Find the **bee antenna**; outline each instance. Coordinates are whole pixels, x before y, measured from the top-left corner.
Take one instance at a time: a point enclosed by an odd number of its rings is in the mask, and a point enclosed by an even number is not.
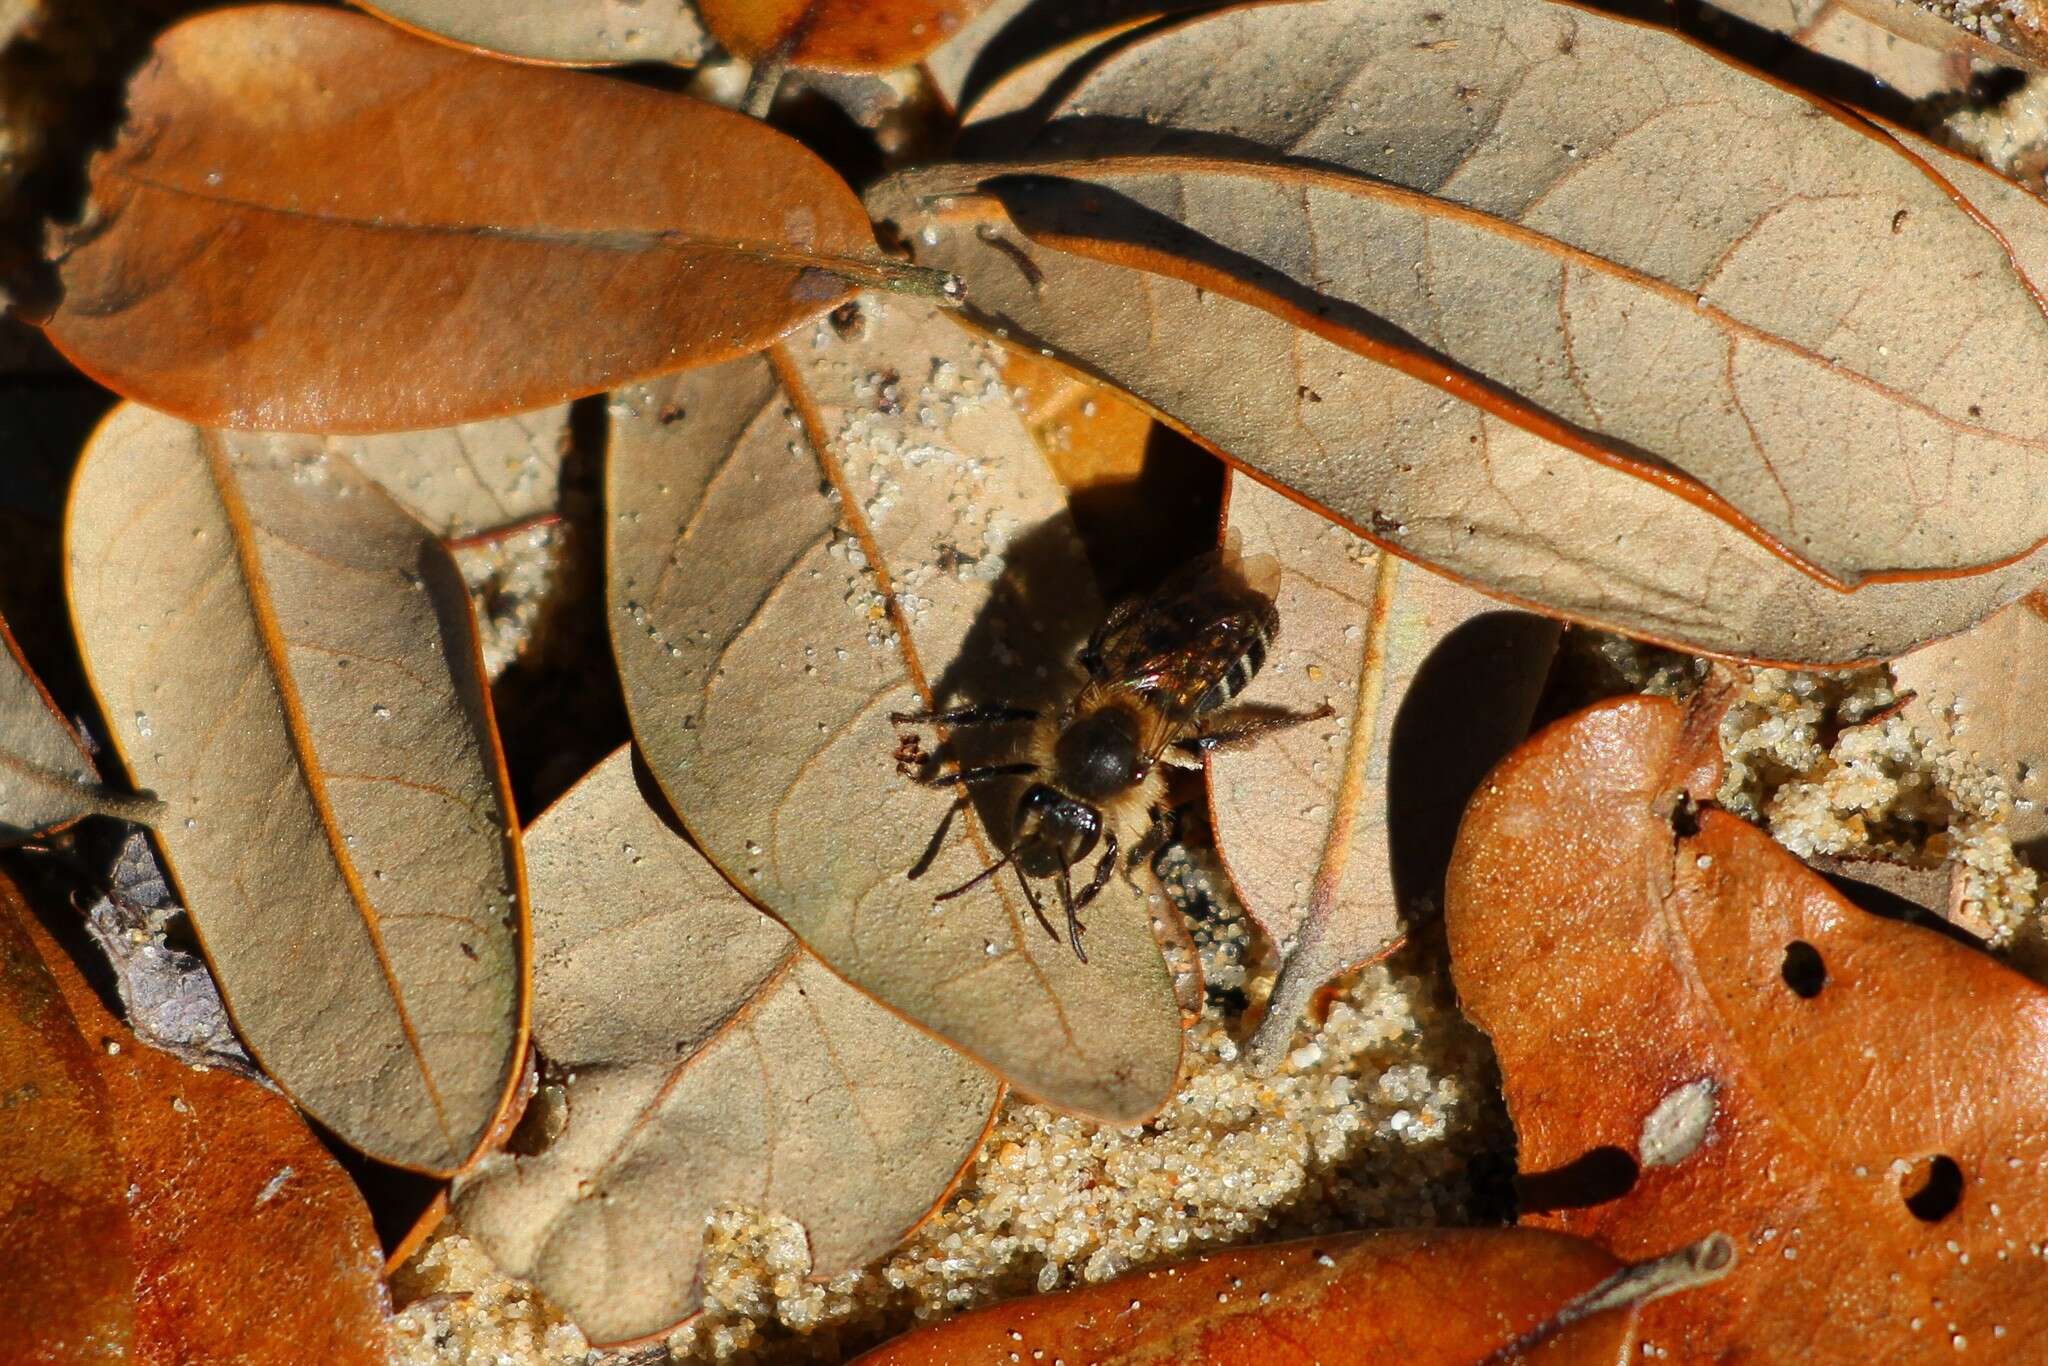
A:
[[[1038,921],[1055,943],[1059,942],[1059,936],[1045,915],[1041,901],[1021,867],[1017,865],[1016,869],[1018,881],[1031,908]]]
[[[979,872],[967,881],[951,890],[936,896],[933,901],[938,902],[954,899],[990,877],[1009,862],[1013,854],[1007,851],[1001,858]]]
[[[1067,919],[1068,931],[1068,941],[1079,960],[1085,964],[1087,960],[1081,944],[1082,928],[1073,899],[1069,865],[1063,861],[1058,872],[1057,882]]]

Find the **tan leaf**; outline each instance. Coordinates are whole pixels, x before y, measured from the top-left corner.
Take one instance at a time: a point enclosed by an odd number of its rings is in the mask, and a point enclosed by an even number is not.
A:
[[[2048,595],[2031,594],[1959,637],[1929,645],[1892,663],[1897,690],[1912,693],[1902,712],[1918,731],[1946,740],[2003,779],[2015,801],[2005,823],[2014,843],[2032,858],[2040,856],[2048,839],[2048,673]]]
[[[123,1360],[133,1339],[135,1267],[122,1158],[106,1091],[91,1051],[50,970],[24,928],[30,914],[12,882],[0,874],[0,1237],[9,1254],[0,1258],[0,1360],[60,1364]]]
[[[146,1366],[204,1361],[241,1362],[319,1361],[325,1366],[382,1366],[390,1357],[380,1251],[367,1207],[347,1174],[283,1096],[223,1069],[198,1070],[139,1042],[112,1014],[47,933],[31,921],[27,927],[92,1053],[105,1090],[109,1120],[123,1159],[116,1189],[127,1204],[138,1268],[131,1288],[136,1329],[129,1361]],[[59,1245],[66,1232],[52,1229],[30,1236],[37,1257]]]
[[[884,71],[915,62],[958,30],[989,0],[696,0],[706,27],[729,51],[752,62],[775,56],[793,65],[843,71]]]
[[[103,787],[83,745],[33,672],[4,620],[0,620],[0,842],[11,843],[42,832],[59,829],[93,813],[135,821],[151,821],[161,816],[161,805],[152,799],[111,792]]]
[[[2048,351],[2048,323],[2026,270],[2044,264],[1987,229],[1947,184],[1866,123],[1778,87],[1666,31],[1561,7],[1489,0],[1445,10],[1425,0],[1262,7],[1175,27],[1113,55],[1065,98],[1057,146],[1085,150],[1090,164],[1046,168],[1077,184],[1018,193],[1035,235],[1236,292],[1534,431],[1700,501],[1833,582],[1982,568],[2034,549],[2048,532],[2048,515],[2029,517],[2043,417],[1998,376]],[[1842,448],[1858,453],[1856,516],[1838,516]],[[1230,52],[1253,55],[1238,79],[1188,84]],[[1284,101],[1269,97],[1277,62],[1293,84]],[[1994,522],[1985,505],[2011,499],[2016,514]],[[1340,118],[1302,118],[1303,108],[1345,110]]]
[[[1126,1123],[1152,1113],[1172,1094],[1181,1042],[1177,1008],[1143,896],[1118,876],[1087,911],[1086,964],[1039,929],[1007,871],[954,901],[933,901],[993,861],[1009,825],[1018,783],[985,787],[952,827],[925,879],[908,879],[954,795],[898,776],[891,714],[979,700],[1043,705],[1075,684],[1068,662],[1101,611],[1056,484],[1013,408],[985,351],[930,307],[866,296],[844,339],[823,324],[754,359],[622,392],[608,464],[609,614],[633,729],[657,777],[701,849],[845,979],[975,1057],[1036,1098],[1087,1115]],[[955,736],[964,763],[1014,760],[1022,727],[1011,727],[980,749]]]
[[[46,325],[52,339],[82,369],[121,392],[193,421],[238,428],[343,432],[410,430],[535,408],[625,380],[745,353],[851,294],[847,279],[898,279],[906,269],[877,256],[861,206],[824,162],[764,124],[695,100],[615,80],[464,55],[363,16],[312,6],[262,5],[203,14],[167,30],[130,88],[124,136],[95,163],[87,223],[59,248],[64,301]]]
[[[770,1209],[799,1220],[809,1234],[812,1276],[832,1277],[887,1251],[936,1206],[979,1147],[1001,1091],[995,1078],[849,988],[739,894],[648,805],[628,747],[619,749],[538,820],[528,832],[536,923],[535,1043],[562,1084],[563,1130],[538,1156],[492,1155],[456,1187],[454,1213],[508,1273],[534,1280],[596,1342],[618,1342],[662,1331],[696,1310],[705,1219],[723,1204]]]
[[[958,114],[962,127],[1025,111],[1039,102],[1083,55],[1104,42],[1166,13],[1205,7],[1211,0],[1064,0],[1053,6],[1038,0],[992,0],[919,64],[936,94]]]
[[[357,0],[362,7],[414,32],[462,46],[529,61],[584,65],[653,62],[690,66],[705,56],[711,43],[690,0],[447,0]]]
[[[445,550],[346,462],[299,462],[259,439],[239,442],[128,404],[94,433],[74,486],[67,530],[71,608],[87,669],[129,773],[168,803],[160,834],[168,862],[244,1042],[293,1098],[344,1139],[387,1162],[440,1172],[462,1166],[493,1123],[524,1047],[525,926],[517,840],[464,586]]]
[[[1511,612],[1465,587],[1381,553],[1309,509],[1240,475],[1232,475],[1226,518],[1246,554],[1273,553],[1281,560],[1280,633],[1259,686],[1259,703],[1300,712],[1330,705],[1337,714],[1208,757],[1211,815],[1219,853],[1251,916],[1283,953],[1283,970],[1247,1054],[1261,1070],[1278,1066],[1315,995],[1331,978],[1391,950],[1411,919],[1439,906],[1443,871],[1463,806],[1481,776],[1525,735],[1555,650],[1558,628],[1553,621]]]
[[[2048,991],[1987,955],[1934,932],[1860,911],[1763,832],[1710,804],[1720,782],[1719,707],[1637,696],[1599,704],[1541,731],[1491,774],[1467,811],[1448,878],[1446,925],[1458,998],[1496,1047],[1524,1173],[1524,1218],[1592,1238],[1626,1258],[1719,1230],[1733,1237],[1742,1261],[1717,1285],[1645,1310],[1642,1336],[1676,1361],[1950,1362],[1965,1352],[2031,1362],[2048,1342],[2048,1316],[2032,1293],[2048,1199],[2039,1175],[2048,1156]],[[1560,1198],[1536,1202],[1538,1179]]]
[[[898,177],[871,193],[871,208],[903,226],[923,260],[958,272],[970,282],[966,320],[1019,342],[1054,347],[1064,359],[1126,390],[1240,467],[1314,502],[1353,531],[1508,601],[1701,652],[1778,662],[1845,664],[1887,659],[1973,623],[2037,583],[2048,570],[2048,549],[1984,575],[1869,584],[1847,595],[1822,585],[1711,512],[1650,483],[1571,451],[1388,367],[1377,366],[1270,313],[1168,276],[1143,273],[1041,247],[1017,231],[993,196],[976,194],[974,178],[943,169]]]
[[[445,538],[476,537],[552,513],[559,507],[562,463],[570,442],[569,408],[560,405],[538,411],[444,428],[352,437],[263,436],[267,448],[282,456],[309,462],[328,452],[349,459],[426,527]]]
[[[1911,0],[1712,0],[1715,7],[1771,31],[1781,33],[1810,50],[1864,70],[1913,100],[1967,87],[1975,61],[2035,71],[2042,71],[2040,39],[2025,40],[2022,23],[2014,24],[2014,42],[1991,42]]]

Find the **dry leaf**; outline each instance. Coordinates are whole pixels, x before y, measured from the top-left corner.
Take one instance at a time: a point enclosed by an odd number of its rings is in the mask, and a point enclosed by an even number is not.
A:
[[[125,1359],[135,1330],[133,1292],[136,1281],[124,1171],[107,1095],[89,1044],[78,1028],[55,978],[25,930],[30,915],[13,883],[0,875],[0,1245],[9,1250],[0,1260],[0,1360],[29,1363],[105,1362]]]
[[[67,531],[72,616],[93,685],[129,773],[168,803],[159,829],[167,860],[243,1039],[285,1091],[342,1138],[381,1159],[421,1169],[451,1171],[469,1158],[497,1115],[524,1047],[524,916],[516,836],[465,589],[445,549],[346,462],[296,460],[259,439],[236,441],[130,404],[116,410],[90,442],[74,487]]]
[[[1636,1305],[1653,1277],[1619,1262],[1592,1242],[1531,1229],[1361,1232],[1223,1252],[1065,1292],[1015,1300],[915,1331],[858,1359],[859,1366],[991,1366],[1015,1357],[1037,1361],[1114,1361],[1125,1366],[1215,1366],[1374,1361],[1462,1366],[1499,1360],[1626,1366],[1634,1360]],[[1666,1266],[1656,1293],[1669,1293],[1691,1278]]]
[[[1891,667],[1897,691],[1912,694],[1902,712],[1917,731],[1946,740],[2005,781],[2015,802],[2005,822],[2014,844],[2032,858],[2042,853],[2048,840],[2048,676],[2041,667],[2048,658],[2048,595],[2036,592],[1996,614],[1962,636],[1932,644],[1894,661]]]
[[[796,336],[767,355],[620,393],[608,466],[609,590],[613,639],[636,738],[694,840],[734,881],[845,979],[985,1063],[1035,1099],[1126,1124],[1154,1112],[1172,1094],[1181,1044],[1178,1010],[1143,895],[1115,876],[1085,913],[1087,963],[1044,934],[1007,872],[944,904],[933,900],[993,862],[1010,822],[1019,782],[986,786],[952,825],[924,879],[908,879],[955,795],[898,775],[895,713],[982,700],[1044,705],[1076,684],[1068,662],[1101,612],[1058,490],[982,348],[928,306],[864,295],[858,314]],[[955,736],[964,763],[1014,760],[1023,727],[1009,727],[983,744]]]
[[[39,926],[27,926],[96,1062],[123,1162],[115,1190],[125,1193],[138,1276],[133,1285],[135,1332],[127,1360],[139,1363],[319,1361],[324,1366],[380,1366],[389,1358],[382,1258],[366,1207],[346,1174],[285,1098],[230,1072],[197,1070],[137,1042]],[[54,1245],[53,1234],[37,1232],[28,1241],[36,1259]]]
[[[1963,1349],[2030,1361],[2048,1350],[2048,1318],[2035,1307],[2037,1248],[2048,1205],[2040,1177],[2048,1150],[2048,990],[1944,935],[1861,912],[1762,832],[1707,804],[1721,779],[1717,707],[1635,696],[1596,706],[1543,731],[1493,773],[1467,813],[1448,880],[1447,928],[1458,995],[1498,1052],[1523,1171],[1590,1183],[1524,1214],[1632,1256],[1719,1228],[1733,1235],[1743,1261],[1720,1285],[1645,1311],[1643,1339],[1679,1361],[1953,1361]]]
[[[1713,0],[1714,7],[1765,29],[1783,34],[1809,50],[1863,70],[1914,100],[1968,86],[1975,61],[2036,71],[2042,70],[2040,40],[2027,41],[2016,26],[2015,41],[1994,43],[1910,0]]]
[[[1216,460],[1114,390],[1086,380],[1049,361],[1013,349],[1002,355],[1002,376],[1046,462],[1066,492],[1067,503],[1098,578],[1111,601],[1153,588],[1168,570],[1212,548],[1226,471]]]
[[[633,378],[745,353],[850,294],[848,279],[898,279],[905,269],[876,256],[861,206],[823,162],[766,125],[697,101],[615,80],[470,57],[366,17],[318,7],[264,5],[206,13],[169,29],[128,91],[129,124],[112,151],[97,159],[87,221],[60,250],[64,302],[47,324],[51,339],[91,377],[171,413],[214,426],[293,431],[390,431],[442,425],[543,406]]]
[[[1754,78],[1666,33],[1567,8],[1492,0],[1447,11],[1409,0],[1399,4],[1262,6],[1171,27],[1113,53],[1069,94],[1038,150],[1084,154],[1067,162],[925,170],[870,197],[918,238],[919,207],[950,191],[994,193],[1037,241],[1256,302],[1287,339],[1318,333],[1442,392],[1405,397],[1386,417],[1462,454],[1455,484],[1414,458],[1308,451],[1289,462],[1348,494],[1347,518],[1467,578],[1504,589],[1526,555],[1527,530],[1474,518],[1474,465],[1503,455],[1491,422],[1595,457],[1760,538],[1838,585],[1982,569],[2036,551],[2032,398],[1997,378],[2048,345],[2048,328],[2022,265],[2040,261],[2041,205],[2030,204],[2026,233],[1991,231],[1886,133]],[[1300,350],[1228,346],[1184,316],[1157,330],[1139,394],[1244,459],[1243,444],[1176,412],[1173,391]],[[1100,344],[1113,319],[1075,326],[1038,299],[1035,319],[1007,310],[1020,327],[1121,383],[1135,363]],[[1575,526],[1546,498],[1547,540],[1575,539],[1571,560],[1598,564],[1636,522],[1611,516],[1603,497],[1597,524]],[[1025,270],[1007,244],[976,253],[919,249],[928,261],[971,253],[970,297],[1007,304]],[[1843,449],[1857,451],[1855,517],[1840,516]],[[1760,148],[1700,163],[1698,145]],[[1951,177],[1971,193],[1998,180],[1983,171]],[[1712,555],[1673,556],[1665,543],[1654,552],[1703,572]],[[1298,404],[1244,406],[1264,422]],[[975,204],[962,219],[1001,233]],[[1745,600],[1714,582],[1713,606]],[[1307,375],[1291,386],[1331,394]]]
[[[937,1205],[978,1148],[1001,1091],[996,1079],[850,989],[731,888],[642,796],[629,748],[620,748],[535,823],[528,834],[536,921],[535,1043],[562,1083],[552,1103],[564,1109],[554,1142],[537,1156],[493,1155],[456,1188],[455,1213],[508,1273],[533,1280],[596,1342],[617,1342],[663,1331],[696,1310],[705,1219],[729,1203],[777,1211],[805,1224],[815,1277],[834,1276],[886,1252]]]
[[[1274,553],[1281,562],[1280,631],[1256,701],[1300,713],[1328,705],[1336,714],[1208,757],[1212,824],[1219,853],[1251,916],[1284,956],[1266,1016],[1247,1049],[1256,1067],[1277,1067],[1316,994],[1332,977],[1388,952],[1411,919],[1434,912],[1459,815],[1477,782],[1526,732],[1557,644],[1555,622],[1510,611],[1447,579],[1380,553],[1315,512],[1240,475],[1232,475],[1226,519],[1247,554]]]
[[[690,0],[462,0],[357,0],[362,7],[421,35],[520,60],[581,65],[646,62],[692,65],[705,56],[711,43]]]
[[[988,0],[696,0],[705,25],[727,50],[751,62],[773,57],[797,66],[843,71],[884,71],[915,62],[959,30]]]
[[[4,620],[0,620],[0,843],[17,842],[37,834],[63,828],[90,814],[102,814],[133,821],[151,821],[161,816],[161,805],[152,799],[111,792],[102,787],[85,747],[32,671]]]
[[[1075,64],[1076,59],[1106,41],[1167,13],[1213,6],[1213,0],[984,0],[983,6],[944,43],[927,54],[920,65],[937,96],[958,114],[963,129],[995,114],[1015,113],[1038,102]]]
[[[260,438],[277,456],[311,462],[328,453],[348,458],[424,525],[444,538],[470,538],[506,529],[552,513],[559,508],[563,460],[571,441],[568,406],[560,405],[538,411],[444,428],[379,435],[322,438],[269,435]]]
[[[1989,574],[1867,585],[1850,595],[1825,587],[1714,514],[1663,489],[1558,446],[1390,368],[1376,366],[1263,310],[1170,277],[1146,274],[1040,247],[1017,231],[993,196],[972,194],[974,182],[944,171],[906,174],[875,189],[869,203],[911,233],[921,258],[969,279],[967,320],[1023,343],[1057,345],[1063,357],[1129,392],[1242,468],[1316,503],[1342,524],[1405,557],[1426,562],[1507,601],[1701,652],[1778,662],[1844,664],[1887,659],[1965,627],[2035,585],[2048,570],[2048,549]]]

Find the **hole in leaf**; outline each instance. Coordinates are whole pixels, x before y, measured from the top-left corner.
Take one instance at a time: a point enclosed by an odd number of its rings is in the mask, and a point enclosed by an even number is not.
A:
[[[1690,794],[1682,791],[1675,795],[1670,816],[1670,824],[1674,834],[1682,839],[1696,836],[1699,832],[1699,804]]]
[[[1826,982],[1827,974],[1825,964],[1818,950],[1805,941],[1794,941],[1787,945],[1780,972],[1787,987],[1802,999],[1812,999],[1819,994]]]
[[[1611,1145],[1603,1145],[1589,1150],[1572,1162],[1549,1171],[1523,1174],[1516,1182],[1522,1216],[1602,1204],[1626,1194],[1634,1185],[1640,1170],[1637,1161],[1624,1149]]]
[[[1901,1190],[1907,1209],[1918,1219],[1929,1224],[1940,1222],[1956,1209],[1962,1197],[1963,1175],[1958,1164],[1944,1153],[1918,1160],[1901,1178]]]

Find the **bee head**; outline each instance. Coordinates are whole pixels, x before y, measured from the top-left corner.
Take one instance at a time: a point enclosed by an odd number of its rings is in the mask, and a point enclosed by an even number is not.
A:
[[[1103,818],[1096,808],[1045,783],[1035,783],[1023,793],[1016,810],[1013,850],[1016,863],[1023,872],[1033,877],[1054,877],[1063,867],[1077,864],[1091,852],[1100,838]]]

